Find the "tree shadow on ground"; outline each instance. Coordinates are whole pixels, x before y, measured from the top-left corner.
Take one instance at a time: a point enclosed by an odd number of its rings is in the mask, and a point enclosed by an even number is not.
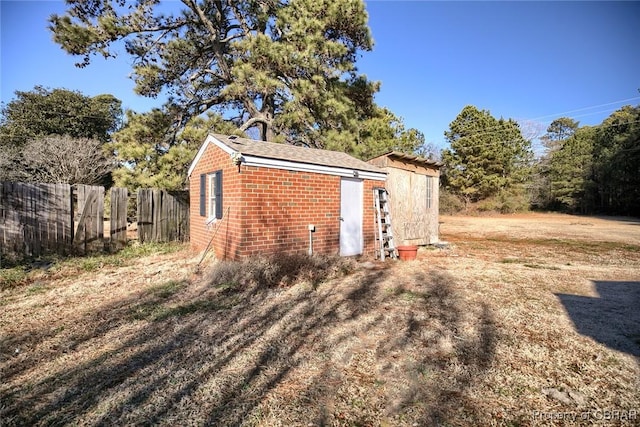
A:
[[[593,297],[563,294],[556,294],[565,308],[578,333],[590,337],[612,349],[640,357],[640,282],[593,281],[595,288],[599,296]]]
[[[58,334],[41,333],[32,358],[21,363],[3,360],[3,405],[0,416],[5,425],[52,425],[65,424],[110,425],[175,425],[187,423],[211,425],[378,425],[385,423],[394,425],[479,424],[485,415],[475,402],[471,389],[491,365],[498,338],[490,306],[469,307],[459,295],[451,275],[421,271],[399,274],[402,263],[380,271],[358,270],[344,277],[345,268],[329,263],[314,266],[316,273],[300,267],[297,276],[308,274],[302,284],[285,272],[297,269],[289,260],[272,258],[258,267],[244,263],[221,263],[201,283],[170,282],[67,321],[87,326]],[[65,350],[45,349],[52,340],[64,341]],[[43,371],[33,368],[38,363],[48,366]]]

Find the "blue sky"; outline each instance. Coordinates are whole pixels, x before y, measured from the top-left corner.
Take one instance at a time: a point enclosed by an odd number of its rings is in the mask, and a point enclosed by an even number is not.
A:
[[[426,140],[440,147],[446,146],[443,133],[466,104],[488,110],[496,117],[512,118],[533,123],[543,130],[555,118],[569,115],[585,125],[597,124],[622,105],[639,105],[640,99],[640,2],[548,2],[366,1],[370,26],[375,43],[373,51],[364,53],[357,63],[359,70],[373,80],[383,82],[376,101],[403,118],[407,127],[417,128],[425,134]],[[162,101],[135,96],[130,78],[130,59],[123,55],[116,60],[95,59],[89,67],[82,69],[73,66],[79,60],[68,55],[52,42],[47,26],[47,17],[54,13],[64,13],[64,4],[60,1],[2,1],[0,5],[0,88],[2,102],[10,102],[16,90],[29,91],[36,85],[76,90],[90,96],[108,92],[123,101],[123,107],[142,112],[161,106]]]

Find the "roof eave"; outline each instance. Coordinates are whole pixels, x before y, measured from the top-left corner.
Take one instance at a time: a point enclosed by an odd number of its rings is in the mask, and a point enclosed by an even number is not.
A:
[[[276,157],[253,155],[242,153],[242,163],[247,166],[253,166],[274,168],[307,172],[335,175],[343,177],[359,177],[365,179],[378,180],[385,181],[387,172],[380,168],[368,164],[366,169],[359,167],[355,167],[333,166],[282,159]],[[211,134],[209,134],[197,153],[188,170],[188,177],[189,179],[196,165],[204,154],[209,145],[213,144],[229,154],[240,153],[240,151],[236,150]]]
[[[200,147],[189,168],[187,174],[187,178],[191,178],[190,177],[196,165],[206,150],[209,144],[213,144],[217,146],[227,153],[231,155],[237,151],[228,146],[214,136],[209,134],[203,143]]]
[[[377,171],[368,170],[356,167],[352,168],[340,166],[331,166],[295,161],[266,157],[242,154],[243,159],[242,163],[247,166],[263,167],[281,169],[300,172],[307,172],[347,177],[352,177],[382,181],[386,180],[387,172],[381,169]]]

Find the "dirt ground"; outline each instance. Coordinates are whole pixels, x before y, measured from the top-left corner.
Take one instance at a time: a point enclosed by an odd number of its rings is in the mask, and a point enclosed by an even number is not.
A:
[[[184,248],[168,251],[149,249],[132,258],[113,256],[73,260],[44,270],[34,269],[19,284],[0,290],[0,426],[91,425],[391,426],[509,426],[640,425],[640,221],[627,218],[597,218],[550,214],[532,214],[511,216],[441,217],[440,238],[449,245],[421,248],[416,261],[315,260],[311,272],[294,259],[260,259],[239,263],[223,263],[207,258],[198,271],[199,256]]]

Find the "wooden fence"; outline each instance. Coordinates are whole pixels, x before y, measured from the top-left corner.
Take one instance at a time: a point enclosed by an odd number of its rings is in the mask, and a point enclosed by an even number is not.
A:
[[[127,233],[128,220],[127,216],[128,192],[126,188],[111,188],[110,199],[110,239],[112,248],[117,249],[126,245],[128,240]]]
[[[189,237],[189,193],[184,191],[180,192],[172,192],[156,189],[139,189],[137,195],[138,238],[141,243],[148,242],[179,241],[187,241]]]
[[[74,199],[73,210],[74,229],[73,248],[76,252],[85,253],[104,249],[104,188],[100,186],[74,185],[73,190]]]
[[[71,188],[67,185],[0,182],[0,235],[2,246],[2,254],[21,253],[28,255],[38,255],[46,251],[57,250],[59,246],[69,247],[73,239],[72,207]]]
[[[50,253],[84,253],[106,248],[117,249],[127,244],[127,205],[130,198],[125,188],[112,188],[110,194],[110,232],[107,239],[104,235],[104,188],[96,186],[57,184],[41,184],[0,182],[0,255],[18,258],[25,256],[32,257]],[[189,203],[188,192],[170,192],[154,189],[140,189],[137,196],[138,224],[138,237],[141,242],[187,241],[189,237]]]

